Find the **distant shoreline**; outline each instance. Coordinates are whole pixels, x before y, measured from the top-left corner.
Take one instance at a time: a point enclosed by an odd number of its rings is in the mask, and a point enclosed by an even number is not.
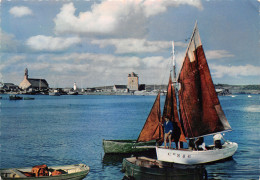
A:
[[[140,91],[132,91],[128,92],[118,91],[117,92],[113,91],[113,86],[105,86],[89,88],[79,89],[73,92],[77,92],[77,95],[137,95],[141,96],[152,95],[157,95],[159,89],[164,95],[166,93],[167,85],[146,85],[146,90]],[[242,94],[260,94],[260,85],[236,85],[220,84],[216,84],[215,86],[216,92],[220,95]],[[55,89],[61,91],[60,95],[70,95],[69,93],[64,90],[68,88],[51,88],[47,90],[20,91],[2,90],[1,89],[0,94],[4,94],[31,95],[49,95],[49,93],[54,91]],[[93,89],[89,92],[88,89]]]

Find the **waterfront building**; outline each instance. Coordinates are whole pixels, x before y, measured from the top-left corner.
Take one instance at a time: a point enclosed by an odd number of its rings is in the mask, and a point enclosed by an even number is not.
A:
[[[128,89],[126,85],[114,85],[113,90],[115,92],[128,92]]]
[[[0,90],[3,91],[10,92],[11,91],[15,92],[19,91],[19,87],[16,85],[12,83],[1,83],[0,81]]]
[[[23,81],[20,83],[19,87],[24,90],[28,90],[30,89],[35,90],[39,90],[43,89],[44,90],[49,88],[49,86],[46,80],[44,79],[40,79],[28,78],[28,69],[26,68],[25,70],[24,77]]]
[[[139,79],[138,75],[133,72],[130,74],[128,74],[128,83],[127,88],[131,91],[137,91],[139,86]]]

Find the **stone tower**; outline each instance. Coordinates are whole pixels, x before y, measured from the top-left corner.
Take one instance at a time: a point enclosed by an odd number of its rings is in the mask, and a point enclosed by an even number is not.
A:
[[[24,79],[28,79],[28,69],[26,68],[25,70]]]
[[[133,72],[132,73],[128,75],[128,83],[127,88],[131,91],[137,91],[139,86],[139,79],[138,75]]]

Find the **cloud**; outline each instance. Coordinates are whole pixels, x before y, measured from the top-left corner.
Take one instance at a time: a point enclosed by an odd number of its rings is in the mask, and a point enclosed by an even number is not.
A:
[[[136,56],[116,56],[108,54],[81,53],[70,53],[72,54],[67,54],[63,56],[52,56],[44,57],[49,59],[54,65],[55,63],[53,70],[60,71],[63,69],[65,69],[69,70],[69,68],[74,69],[76,69],[82,72],[87,72],[92,71],[98,67],[98,69],[106,70],[107,71],[110,69],[116,69],[116,71],[121,71],[125,69],[137,69],[142,70],[146,69],[155,68],[161,69],[166,67],[165,64],[170,60],[160,56],[154,56],[141,58]],[[84,67],[89,67],[87,68],[82,68]],[[79,65],[79,67],[76,66]]]
[[[153,57],[147,57],[142,59],[143,63],[149,68],[153,68],[164,67],[165,63],[165,58],[164,58],[161,56],[155,56]]]
[[[115,53],[119,54],[126,53],[132,53],[157,52],[165,51],[165,49],[169,49],[171,45],[171,42],[163,41],[148,41],[145,39],[138,39],[130,38],[128,39],[114,39],[96,40],[92,40],[91,43],[93,44],[97,44],[102,48],[103,48],[110,45],[115,46],[116,50],[115,49]]]
[[[194,6],[198,8],[202,7],[200,0],[178,0],[167,2],[169,1],[159,0],[155,1],[151,0],[138,0],[116,1],[104,0],[99,4],[95,4],[91,7],[91,11],[80,12],[78,16],[75,15],[76,8],[75,8],[73,3],[64,4],[60,11],[54,19],[55,27],[55,31],[57,34],[68,33],[78,33],[88,35],[112,35],[132,37],[143,37],[147,30],[146,26],[149,18],[153,16],[166,11],[169,6],[178,6],[184,4]]]
[[[17,65],[23,63],[26,58],[26,56],[22,55],[14,55],[16,56],[12,56],[8,58],[2,58],[1,56],[0,71],[1,71],[0,74],[0,79],[2,75],[1,76],[1,72],[6,71],[12,71],[15,67],[16,69]],[[0,80],[1,82],[1,78]]]
[[[14,7],[9,10],[9,13],[16,17],[22,17],[24,16],[31,15],[33,14],[31,9],[27,8],[29,7],[21,6],[16,6]]]
[[[212,73],[214,77],[221,78],[227,76],[237,77],[240,76],[253,76],[260,77],[260,68],[259,66],[255,66],[251,65],[247,64],[249,65],[241,66],[229,66],[215,65],[211,65],[210,69],[215,71],[212,72]]]
[[[169,60],[161,56],[153,56],[141,58],[136,56],[117,56],[109,54],[82,53],[81,53],[72,53],[61,56],[57,55],[45,57],[52,63],[50,69],[55,73],[59,73],[68,76],[72,71],[74,76],[80,77],[84,77],[88,83],[93,85],[93,86],[121,84],[126,84],[127,80],[127,74],[134,72],[139,73],[142,77],[140,82],[147,83],[161,83],[163,74],[169,74],[169,67],[166,66]]]
[[[72,71],[81,72],[87,72],[89,68],[87,68],[91,65],[87,64],[79,64],[67,63],[63,63],[61,64],[56,64],[54,67],[52,64],[51,69],[52,70],[58,72],[65,72],[63,71],[72,72],[70,71],[74,72]]]
[[[0,43],[0,51],[3,52],[18,52],[16,51],[21,50],[21,46],[19,42],[16,40],[14,35],[12,34],[7,33],[3,31],[2,30],[0,27],[0,38],[1,36]]]
[[[92,40],[91,43],[99,45],[100,48],[103,48],[110,45],[115,47],[116,48],[115,53],[119,54],[130,53],[152,53],[157,52],[168,51],[171,46],[171,42],[169,41],[149,41],[145,39],[127,38],[129,39],[101,39],[103,40],[98,39]],[[185,47],[187,43],[177,42],[176,41],[175,46]]]
[[[103,66],[108,68],[113,67],[121,68],[132,67],[138,67],[140,66],[141,58],[134,56],[128,57],[130,56],[116,56],[108,54],[104,54],[84,53],[70,53],[72,54],[67,54],[63,56],[56,56],[50,57],[53,61],[64,62],[64,61],[82,64],[88,63],[92,65],[90,66],[99,66],[99,67]]]
[[[218,59],[230,57],[234,57],[236,55],[229,53],[231,52],[229,52],[225,50],[209,50],[211,51],[206,51],[205,53],[208,60],[213,59]]]
[[[65,4],[61,9],[60,13],[56,16],[54,20],[55,24],[55,29],[56,33],[60,34],[65,33],[78,33],[88,35],[94,34],[97,35],[114,35],[127,34],[131,31],[136,33],[132,33],[130,34],[138,36],[146,31],[144,25],[146,20],[144,17],[143,11],[132,1],[103,1],[101,4],[93,5],[91,9],[93,11],[80,12],[78,16],[75,16],[75,8],[73,3]]]
[[[168,7],[177,7],[181,5],[188,5],[193,6],[199,9],[203,9],[203,8],[202,4],[200,0],[177,0],[171,1],[159,0],[153,1],[155,0],[144,0],[146,1],[142,1],[144,6],[144,10],[147,17],[159,14],[160,13],[166,12]]]
[[[80,38],[76,37],[63,38],[59,37],[54,37],[48,36],[38,35],[29,38],[26,43],[26,45],[30,47],[31,49],[39,51],[59,51],[64,50],[72,46],[81,42]]]

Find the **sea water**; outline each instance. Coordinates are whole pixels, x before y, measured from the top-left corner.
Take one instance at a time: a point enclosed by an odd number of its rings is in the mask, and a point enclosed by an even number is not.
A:
[[[22,100],[12,101],[8,100],[8,95],[2,95],[0,102],[0,168],[28,167],[43,164],[50,166],[55,165],[62,165],[82,163],[87,164],[90,168],[90,172],[85,179],[122,179],[125,173],[121,172],[123,156],[116,155],[110,156],[104,155],[102,147],[102,139],[137,139],[140,132],[155,100],[155,96],[96,96],[92,95],[62,96],[53,96],[39,95],[33,96],[36,100]],[[259,147],[260,95],[254,95],[250,98],[246,95],[236,95],[235,97],[227,96],[223,96],[219,97],[222,107],[231,126],[233,131],[225,133],[224,138],[238,143],[238,149],[232,160],[205,165],[209,179],[259,179],[259,157],[260,152]],[[213,142],[211,135],[205,139],[206,143],[209,144]],[[164,102],[164,97],[161,97],[161,107]]]

